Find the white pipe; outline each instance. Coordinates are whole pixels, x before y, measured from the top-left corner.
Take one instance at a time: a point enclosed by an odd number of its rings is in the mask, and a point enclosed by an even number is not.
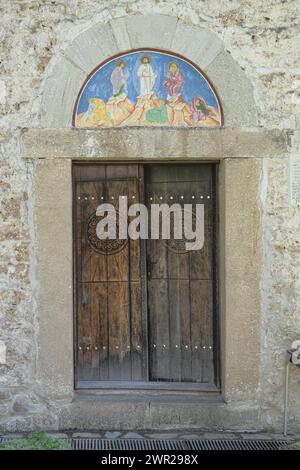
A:
[[[288,409],[289,381],[289,368],[290,362],[289,358],[287,358],[285,372],[285,390],[284,409],[284,428],[283,432],[284,436],[287,436],[288,416]]]

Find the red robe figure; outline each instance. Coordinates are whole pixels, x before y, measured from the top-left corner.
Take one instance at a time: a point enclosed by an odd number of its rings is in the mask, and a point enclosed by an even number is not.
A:
[[[169,65],[169,69],[167,78],[164,83],[168,91],[168,95],[167,99],[170,100],[174,100],[180,95],[180,91],[182,86],[184,83],[184,79],[183,75],[180,71],[179,66],[176,62],[171,62]]]

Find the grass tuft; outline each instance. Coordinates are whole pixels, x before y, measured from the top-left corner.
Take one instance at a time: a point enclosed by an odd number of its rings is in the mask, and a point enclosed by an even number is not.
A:
[[[0,444],[0,450],[71,450],[71,443],[64,439],[59,439],[50,437],[44,432],[37,432],[32,434],[25,438],[14,439],[8,442]]]

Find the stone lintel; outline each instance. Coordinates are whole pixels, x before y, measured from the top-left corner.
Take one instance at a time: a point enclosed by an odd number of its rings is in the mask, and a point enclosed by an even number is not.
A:
[[[266,130],[254,128],[241,130],[233,128],[205,129],[205,128],[194,129],[180,128],[176,129],[160,128],[127,128],[90,130],[82,129],[23,129],[22,142],[22,157],[27,159],[54,158],[87,159],[146,160],[151,159],[186,159],[221,160],[225,158],[272,157],[284,156],[288,151],[289,131],[276,129]]]

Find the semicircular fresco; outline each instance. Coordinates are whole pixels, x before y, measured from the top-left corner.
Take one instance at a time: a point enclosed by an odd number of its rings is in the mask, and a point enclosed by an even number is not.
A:
[[[220,127],[223,122],[221,105],[212,86],[202,72],[192,63],[172,53],[152,50],[138,50],[125,53],[106,61],[94,70],[83,85],[76,101],[73,117],[73,126],[85,128],[101,128],[125,126],[162,126],[171,127],[175,126],[196,127]]]

